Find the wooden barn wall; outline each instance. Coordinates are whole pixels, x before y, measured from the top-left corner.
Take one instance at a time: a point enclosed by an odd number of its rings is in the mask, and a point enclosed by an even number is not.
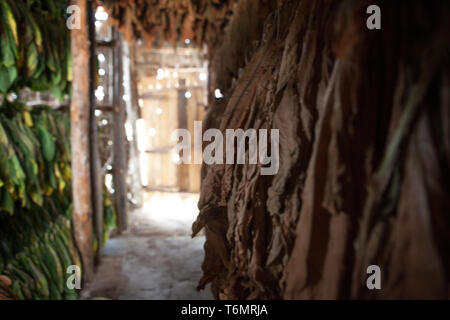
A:
[[[202,54],[195,47],[189,46],[175,50],[171,44],[167,43],[159,48],[148,48],[143,45],[135,45],[137,70],[136,76],[138,96],[140,103],[141,118],[145,120],[146,130],[154,130],[153,134],[146,134],[142,148],[146,149],[144,161],[147,165],[148,181],[148,190],[166,190],[198,193],[200,189],[200,178],[201,164],[179,164],[174,159],[174,148],[178,142],[171,134],[178,128],[188,129],[192,137],[194,137],[194,121],[201,121],[204,116],[206,89],[206,82],[199,79],[199,73],[207,71]],[[162,79],[158,79],[158,69],[166,70],[170,74]],[[191,94],[190,99],[184,96],[188,90]],[[191,138],[191,144],[193,149],[195,139]],[[172,74],[177,73],[176,77]]]
[[[204,275],[199,284],[199,289],[211,282],[215,296],[222,299],[283,298],[289,299],[380,298],[448,298],[450,269],[450,210],[449,183],[450,145],[449,38],[449,3],[445,1],[332,1],[313,1],[280,1],[280,7],[260,16],[266,22],[258,28],[243,28],[252,21],[244,14],[236,14],[240,7],[257,1],[239,1],[231,25],[226,31],[222,47],[215,48],[211,66],[214,81],[221,84],[225,98],[214,102],[204,122],[205,128],[233,129],[264,128],[280,129],[280,170],[274,177],[259,175],[260,165],[203,165],[199,216],[193,227],[194,235],[205,227],[206,241],[203,267]],[[366,267],[373,264],[381,266],[383,290],[366,290]],[[382,30],[366,29],[366,7],[376,3],[382,8]],[[246,46],[238,40],[249,36],[244,30],[260,31],[258,42],[246,41]]]

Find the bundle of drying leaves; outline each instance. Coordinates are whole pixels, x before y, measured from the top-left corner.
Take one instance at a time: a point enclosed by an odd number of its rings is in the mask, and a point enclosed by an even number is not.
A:
[[[32,203],[42,206],[44,197],[52,195],[56,192],[63,192],[70,183],[71,175],[70,162],[69,119],[68,115],[53,111],[49,107],[41,106],[30,109],[25,105],[19,102],[12,103],[5,101],[1,108],[0,117],[0,210],[12,215],[14,211],[14,201],[19,202],[22,207],[29,208]]]
[[[118,25],[120,29],[128,40],[139,38],[145,39],[148,45],[162,40],[166,40],[175,43],[182,40],[189,39],[199,47],[205,44],[212,46],[219,43],[225,27],[231,17],[236,0],[182,0],[160,1],[130,0],[97,0],[97,3],[104,6],[109,12],[113,22]]]
[[[72,206],[71,193],[70,140],[70,121],[67,113],[53,110],[46,106],[38,106],[31,109],[22,103],[5,101],[0,108],[0,275],[0,296],[22,299],[43,299],[47,298],[58,299],[77,299],[76,292],[63,286],[67,276],[64,270],[71,265],[81,263],[73,242],[70,221]]]
[[[8,298],[19,299],[77,299],[76,291],[65,286],[68,275],[66,269],[72,265],[82,266],[72,235],[71,219],[72,211],[70,128],[70,119],[67,112],[53,110],[46,106],[36,106],[31,108],[20,102],[9,102],[5,100],[0,109],[0,300]],[[115,213],[108,193],[104,194],[104,218],[105,232],[103,236],[105,242],[111,229],[115,227]]]
[[[66,26],[66,12],[68,1],[44,0],[33,0],[29,1],[17,0],[1,0],[0,5],[0,93],[4,94],[26,86],[36,91],[50,90],[60,101],[65,94],[69,93],[71,77],[70,48],[70,34]]]

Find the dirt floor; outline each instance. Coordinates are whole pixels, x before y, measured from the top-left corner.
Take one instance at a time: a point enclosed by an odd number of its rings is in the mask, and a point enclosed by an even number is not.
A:
[[[151,193],[148,198],[143,208],[131,212],[129,218],[129,229],[121,235],[110,239],[104,249],[101,263],[98,267],[94,280],[84,288],[81,295],[82,299],[101,297],[116,299],[195,299],[199,300],[212,299],[209,288],[200,292],[196,291],[196,285],[201,276],[201,264],[204,253],[203,249],[204,237],[200,236],[193,239],[190,236],[191,225],[197,214],[196,203],[199,195],[170,193]]]

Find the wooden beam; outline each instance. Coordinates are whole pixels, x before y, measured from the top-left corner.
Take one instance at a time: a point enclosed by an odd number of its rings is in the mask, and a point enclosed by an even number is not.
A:
[[[80,9],[81,28],[71,30],[71,42],[72,70],[73,74],[71,104],[70,110],[71,122],[72,169],[73,205],[73,215],[74,237],[82,259],[83,269],[83,278],[85,282],[91,279],[94,271],[92,245],[92,222],[91,199],[90,170],[89,125],[89,52],[87,13],[87,0],[72,0],[72,4],[77,5]]]
[[[125,108],[123,104],[123,89],[122,50],[120,46],[113,47],[113,70],[114,74],[113,79],[113,103],[114,107],[113,120],[113,167],[114,189],[115,191],[114,198],[117,217],[118,232],[120,233],[127,228],[127,196],[126,181],[125,177],[126,173],[126,159],[125,136],[124,128],[125,112]],[[120,35],[118,31],[114,29],[114,40],[116,43],[120,43]]]
[[[177,112],[178,128],[183,129],[187,129],[188,127],[187,100],[185,94],[185,90],[184,88],[186,84],[186,79],[179,79],[179,87],[177,90]],[[189,165],[182,163],[177,165],[177,184],[180,191],[187,191],[189,188]]]
[[[133,134],[133,139],[127,142],[129,152],[128,155],[128,166],[129,170],[127,174],[134,181],[128,185],[129,191],[133,196],[132,200],[133,207],[138,207],[142,206],[143,198],[141,183],[142,179],[141,174],[139,149],[137,143],[137,125],[136,127],[137,120],[141,118],[141,108],[139,104],[137,80],[135,60],[135,45],[127,45],[128,51],[128,57],[126,67],[123,68],[128,75],[128,79],[124,79],[128,86],[130,98],[131,98],[130,103],[126,103],[126,119],[132,127]]]
[[[90,104],[90,126],[89,130],[90,148],[90,152],[91,156],[90,161],[91,184],[92,188],[91,196],[92,200],[93,222],[97,243],[95,259],[96,264],[100,263],[104,228],[103,217],[103,177],[101,167],[101,161],[99,153],[97,123],[95,114],[96,106],[96,99],[95,95],[97,74],[96,36],[95,27],[95,5],[93,1],[89,1],[88,15],[90,50],[90,61],[89,65],[90,69],[89,90]]]
[[[132,103],[133,106],[136,110],[137,114],[137,118],[141,118],[142,116],[141,112],[141,108],[139,105],[139,92],[137,84],[138,82],[137,67],[138,69],[136,62],[136,50],[135,46],[130,46],[130,73],[131,81]],[[134,126],[134,132],[136,132],[137,131],[135,125]]]

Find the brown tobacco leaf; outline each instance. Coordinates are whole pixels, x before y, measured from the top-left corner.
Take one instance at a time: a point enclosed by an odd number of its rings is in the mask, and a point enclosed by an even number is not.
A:
[[[120,28],[127,40],[131,41],[136,39],[143,38],[148,39],[149,45],[154,41],[166,40],[175,43],[183,40],[187,38],[192,39],[200,48],[202,44],[208,44],[215,45],[219,42],[223,34],[223,27],[229,20],[233,7],[234,1],[219,1],[205,0],[201,1],[185,0],[155,1],[131,0],[123,0],[119,1],[111,0],[98,0],[97,3],[103,5],[109,12],[114,21]]]
[[[202,129],[217,128],[223,133],[228,129],[280,129],[280,170],[274,177],[259,176],[259,165],[203,165],[198,219],[193,225],[193,235],[205,228],[206,239],[201,288],[210,282],[215,297],[222,299],[297,299],[448,298],[450,271],[450,218],[449,214],[450,134],[449,29],[450,2],[446,1],[418,1],[413,4],[407,1],[311,1],[201,0],[139,1],[104,1],[115,19],[125,28],[132,28],[133,37],[146,37],[151,40],[166,39],[175,42],[187,36],[199,46],[207,44],[210,71],[209,92],[219,87],[226,97],[213,102],[214,95],[210,94],[210,109]],[[382,30],[368,30],[366,26],[366,6],[377,3],[382,7]],[[378,264],[382,272],[382,290],[367,290],[367,265]]]
[[[447,296],[448,282],[445,270],[446,266],[441,259],[442,254],[449,256],[445,251],[440,252],[440,245],[448,248],[450,229],[450,219],[447,213],[450,212],[450,203],[440,167],[438,149],[433,140],[430,125],[430,117],[423,115],[419,121],[417,129],[411,138],[406,156],[405,174],[399,197],[397,220],[394,227],[392,257],[391,261],[384,268],[390,272],[384,281],[385,289],[382,294],[391,297],[419,299],[439,299]]]
[[[448,216],[439,213],[448,211],[445,199],[447,187],[431,187],[440,174],[425,175],[439,167],[443,176],[448,162],[447,149],[438,146],[449,144],[441,133],[448,133],[448,112],[434,119],[444,119],[440,131],[430,135],[443,142],[437,143],[416,132],[417,106],[429,98],[430,86],[411,86],[422,72],[420,50],[410,54],[402,49],[405,29],[399,28],[397,16],[406,14],[407,7],[397,3],[391,5],[384,16],[384,33],[368,33],[361,17],[365,2],[345,1],[338,4],[325,1],[302,2],[288,14],[282,9],[267,17],[262,44],[245,67],[242,76],[236,74],[219,128],[252,128],[267,127],[280,129],[280,171],[274,177],[264,180],[254,174],[254,167],[247,165],[227,168],[228,179],[203,179],[202,198],[219,185],[227,194],[220,206],[227,210],[226,244],[230,264],[211,281],[220,298],[263,298],[361,298],[422,297],[417,293],[424,288],[423,297],[444,297],[447,287],[445,280],[449,273],[447,252]],[[436,210],[430,210],[416,202],[415,210],[441,223],[420,223],[407,201],[418,191],[435,196]],[[385,290],[382,294],[368,291],[365,285],[367,265],[376,263],[382,267]],[[261,71],[271,48],[282,42],[282,50],[276,51],[280,58],[271,73],[276,82],[272,88]],[[412,170],[412,161],[427,152],[438,153],[440,161],[422,163],[423,170]],[[414,266],[410,275],[405,269],[408,264],[419,264],[420,250],[428,250],[431,267]],[[436,271],[427,286],[411,279],[432,270]],[[405,143],[411,139],[419,140],[420,149],[405,154]],[[438,86],[443,92],[441,105],[448,104],[448,83],[443,80]],[[433,58],[429,58],[426,67],[429,81],[434,75]],[[424,240],[420,242],[411,235],[409,226],[413,226]],[[289,27],[278,29],[277,14]],[[427,38],[422,37],[423,47],[431,47]],[[243,48],[238,46],[227,52],[242,52]],[[407,176],[405,168],[420,175]],[[440,34],[435,42],[445,47]],[[415,108],[408,107],[408,101],[415,101]],[[416,28],[413,22],[404,22],[410,28]],[[210,166],[210,172],[218,172],[217,166]],[[418,183],[426,189],[411,188]],[[421,19],[431,23],[430,15]],[[413,243],[417,248],[407,254]],[[339,55],[334,60],[333,51]],[[219,48],[216,58],[222,54]],[[212,210],[209,218],[214,219]]]

